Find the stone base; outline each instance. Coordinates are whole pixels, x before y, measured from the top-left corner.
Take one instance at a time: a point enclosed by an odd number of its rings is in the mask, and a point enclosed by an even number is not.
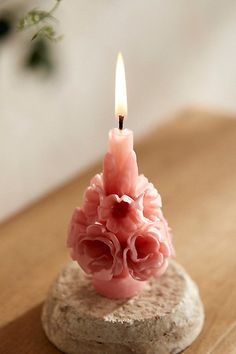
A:
[[[48,338],[59,349],[68,354],[172,354],[179,353],[191,344],[199,334],[202,328],[204,320],[203,308],[196,285],[181,266],[172,261],[169,266],[167,272],[159,279],[151,278],[137,296],[126,300],[112,300],[97,294],[91,283],[91,278],[83,273],[75,262],[71,262],[61,273],[53,285],[44,305],[42,316],[42,324]]]

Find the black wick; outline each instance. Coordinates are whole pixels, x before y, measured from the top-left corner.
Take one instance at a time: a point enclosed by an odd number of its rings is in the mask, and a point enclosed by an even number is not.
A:
[[[123,128],[124,116],[121,116],[120,114],[119,119],[119,130],[122,130]]]

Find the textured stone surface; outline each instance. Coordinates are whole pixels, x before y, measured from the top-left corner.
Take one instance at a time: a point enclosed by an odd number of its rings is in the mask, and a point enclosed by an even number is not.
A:
[[[71,262],[61,273],[51,288],[43,309],[42,320],[43,326],[47,336],[59,349],[68,354],[127,354],[131,353],[144,354],[153,354],[178,353],[191,344],[201,331],[204,319],[203,308],[199,296],[197,287],[182,267],[175,262],[171,262],[166,274],[157,280],[153,278],[148,281],[140,294],[128,300],[111,300],[97,294],[91,284],[91,279],[81,271],[76,263]]]

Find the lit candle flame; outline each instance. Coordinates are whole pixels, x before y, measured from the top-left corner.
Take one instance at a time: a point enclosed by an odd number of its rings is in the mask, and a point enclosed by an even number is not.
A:
[[[121,53],[119,53],[117,59],[116,70],[115,91],[115,114],[117,118],[127,116],[127,94],[126,85],[125,70],[124,65],[123,58]]]

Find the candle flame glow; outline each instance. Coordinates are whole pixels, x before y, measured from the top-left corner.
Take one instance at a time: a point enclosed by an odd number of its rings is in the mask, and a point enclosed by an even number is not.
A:
[[[126,85],[125,70],[124,65],[123,58],[121,53],[119,53],[117,59],[116,70],[115,91],[115,114],[118,119],[120,115],[122,117],[128,116],[127,115],[127,94]]]

